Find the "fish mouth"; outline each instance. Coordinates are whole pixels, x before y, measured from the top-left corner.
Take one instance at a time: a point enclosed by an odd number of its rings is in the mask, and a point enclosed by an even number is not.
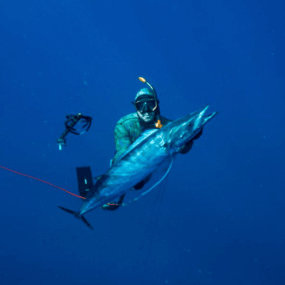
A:
[[[204,116],[204,115],[208,109],[209,107],[209,105],[210,104],[206,105],[204,109],[202,109],[201,113],[200,111],[200,116]]]
[[[208,105],[197,114],[197,118],[195,120],[194,127],[195,129],[199,128],[202,124],[203,122],[203,118],[206,112],[209,107],[209,105]]]
[[[190,113],[190,118],[188,122],[188,125],[190,128],[197,129],[201,127],[203,123],[203,119],[207,110],[208,110],[209,106],[208,104],[207,106],[202,109],[191,114]]]
[[[190,117],[184,126],[184,131],[182,131],[182,134],[180,138],[183,138],[185,134],[185,139],[187,136],[189,140],[196,136],[197,132],[198,134],[207,122],[208,123],[217,113],[218,112],[214,112],[209,115],[206,115],[207,110],[209,109],[209,105],[206,105],[205,107],[195,112],[188,115]],[[188,133],[189,131],[191,134],[191,135]]]
[[[209,115],[206,115],[206,111],[209,109],[209,105],[206,105],[204,108],[199,111],[197,111],[195,116],[190,119],[189,126],[193,126],[195,130],[203,126],[209,121],[216,115],[218,114],[218,112],[214,112]]]

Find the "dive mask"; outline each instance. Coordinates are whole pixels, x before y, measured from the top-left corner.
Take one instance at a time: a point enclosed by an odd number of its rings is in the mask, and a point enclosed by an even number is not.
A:
[[[140,112],[140,113],[153,112],[157,109],[158,105],[156,100],[152,99],[150,99],[146,100],[136,101],[135,104],[136,110]]]

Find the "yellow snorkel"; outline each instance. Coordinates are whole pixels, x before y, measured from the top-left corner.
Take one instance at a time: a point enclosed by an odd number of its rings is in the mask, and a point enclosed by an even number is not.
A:
[[[146,83],[149,87],[154,93],[156,102],[158,103],[159,102],[157,96],[156,90],[154,88],[150,83],[146,81],[146,79],[142,77],[138,77],[138,78],[142,83]],[[157,128],[161,128],[164,126],[161,123],[161,121],[160,114],[158,114],[156,115],[157,119],[157,123],[156,121],[155,126]]]

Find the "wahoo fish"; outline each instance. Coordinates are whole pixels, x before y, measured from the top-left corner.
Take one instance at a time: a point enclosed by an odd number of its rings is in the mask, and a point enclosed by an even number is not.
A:
[[[206,107],[167,124],[160,129],[154,129],[145,131],[111,167],[101,177],[89,191],[79,211],[74,211],[58,206],[63,210],[74,215],[77,218],[85,223],[89,228],[94,229],[83,215],[90,211],[98,208],[118,198],[155,171],[162,165],[169,162],[170,166],[176,154],[180,151],[182,147],[199,133],[205,124],[215,116],[217,112],[207,115],[206,112],[209,106]]]

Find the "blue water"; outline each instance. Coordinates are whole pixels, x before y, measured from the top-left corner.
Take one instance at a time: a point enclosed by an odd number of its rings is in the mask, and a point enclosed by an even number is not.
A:
[[[284,185],[285,180],[284,121],[285,5],[283,0],[265,1],[227,1],[221,0],[189,1],[147,0],[142,2],[128,1],[0,0],[0,28],[1,34],[0,55],[1,137],[0,165],[40,178],[77,193],[76,166],[91,166],[94,177],[105,172],[115,151],[113,133],[116,122],[123,116],[134,111],[131,103],[137,91],[144,86],[136,77],[143,76],[157,89],[163,117],[175,119],[210,104],[210,111],[219,111],[219,115],[205,127],[204,133],[187,155],[178,157],[166,182],[161,207],[157,189],[137,202],[114,212],[97,210],[85,215],[96,231],[91,231],[82,223],[55,207],[59,205],[75,210],[80,207],[81,201],[47,185],[0,169],[1,193],[0,284],[19,285],[135,284],[224,285],[258,285],[285,284],[284,209],[285,198]],[[89,132],[81,136],[67,136],[67,148],[59,152],[56,140],[64,129],[65,115],[80,112],[93,117],[93,125]]]

